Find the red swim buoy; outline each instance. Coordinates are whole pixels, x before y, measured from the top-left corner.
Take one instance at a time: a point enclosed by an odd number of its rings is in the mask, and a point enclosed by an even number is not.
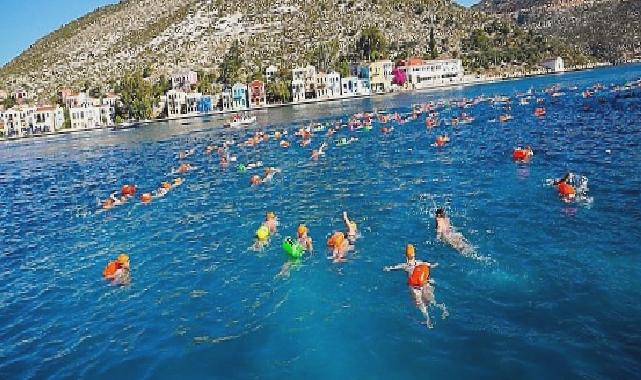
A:
[[[515,149],[513,152],[512,156],[514,160],[524,160],[528,158],[528,153],[526,150],[522,149]]]
[[[562,182],[558,184],[558,190],[560,195],[564,197],[571,197],[575,195],[576,191],[573,186],[570,185],[564,182]]]

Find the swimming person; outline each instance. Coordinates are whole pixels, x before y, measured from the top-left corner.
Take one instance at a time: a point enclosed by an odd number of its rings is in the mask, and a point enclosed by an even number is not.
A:
[[[430,305],[436,306],[442,310],[442,318],[444,319],[449,315],[445,305],[436,303],[434,295],[434,290],[432,286],[434,282],[430,277],[430,270],[438,266],[438,263],[433,263],[415,260],[415,250],[413,244],[407,244],[405,252],[406,258],[406,262],[391,266],[384,267],[384,271],[403,270],[407,272],[408,278],[408,285],[413,298],[417,306],[426,319],[426,323],[429,328],[433,327],[429,314],[428,309]]]
[[[342,261],[350,249],[352,248],[349,243],[348,239],[345,239],[345,235],[341,232],[336,232],[328,239],[327,244],[330,249],[332,254],[331,258],[336,262]]]
[[[313,243],[312,238],[308,236],[308,229],[304,224],[300,224],[297,229],[298,241],[299,243],[305,247],[308,252],[312,252],[313,250]]]
[[[474,255],[474,249],[471,244],[467,241],[461,233],[455,231],[450,224],[449,218],[445,215],[445,211],[441,208],[437,208],[435,216],[436,222],[436,234],[438,239],[447,243],[464,255]]]
[[[576,189],[570,184],[574,179],[574,174],[568,171],[565,176],[561,178],[554,181],[552,184],[556,186],[560,196],[564,198],[570,199],[576,197]]]
[[[127,285],[131,282],[130,269],[130,264],[129,255],[123,253],[118,256],[116,260],[110,261],[106,266],[103,271],[103,277],[108,280],[114,285]]]
[[[275,214],[272,212],[267,212],[265,220],[262,225],[266,226],[269,230],[270,234],[273,234],[277,232],[277,228],[279,223],[277,218]]]
[[[349,241],[353,244],[356,240],[358,231],[356,222],[352,220],[350,220],[346,211],[344,211],[343,214],[343,219],[347,229],[347,234],[346,234]]]

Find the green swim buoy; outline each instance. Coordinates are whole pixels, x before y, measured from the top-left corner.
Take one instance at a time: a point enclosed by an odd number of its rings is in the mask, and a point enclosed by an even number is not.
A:
[[[237,167],[237,172],[240,173],[244,173],[246,170],[246,168],[244,164],[238,164]]]
[[[292,258],[301,258],[305,250],[304,246],[297,241],[291,238],[292,237],[287,237],[283,242],[282,247],[285,252]]]

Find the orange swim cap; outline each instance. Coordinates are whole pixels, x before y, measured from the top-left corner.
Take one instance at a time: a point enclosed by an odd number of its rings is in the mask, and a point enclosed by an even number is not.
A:
[[[275,219],[275,214],[272,212],[267,212],[266,217],[267,220],[271,220]]]
[[[171,188],[171,184],[170,184],[167,182],[162,182],[161,184],[162,188],[167,189]]]
[[[142,202],[146,203],[151,201],[152,199],[152,195],[149,193],[146,193],[142,194],[141,198],[140,198]]]
[[[255,175],[251,177],[250,183],[253,185],[258,185],[260,182],[260,177],[257,175]]]
[[[415,256],[415,249],[413,245],[411,244],[407,244],[405,252],[407,258],[414,258]]]
[[[125,253],[123,253],[119,255],[117,259],[118,262],[124,265],[128,263],[129,263],[130,260],[128,255]]]
[[[300,224],[297,229],[297,234],[298,232],[299,237],[303,235],[307,232],[307,228],[304,224]]]

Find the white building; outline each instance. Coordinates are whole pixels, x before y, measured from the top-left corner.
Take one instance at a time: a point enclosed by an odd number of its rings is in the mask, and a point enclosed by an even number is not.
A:
[[[316,75],[315,96],[318,99],[330,99],[337,98],[341,96],[341,81],[340,74],[334,71],[329,73],[320,73]]]
[[[271,65],[265,69],[265,79],[266,83],[270,83],[271,82],[277,77],[278,73],[278,69],[275,65]]]
[[[371,62],[369,65],[369,73],[370,87],[372,92],[382,93],[390,91],[393,77],[392,73],[393,67],[393,62],[389,60],[378,60],[380,61]]]
[[[301,79],[293,79],[292,82],[291,86],[292,100],[294,103],[302,101],[306,99],[305,85],[305,81]]]
[[[399,69],[405,72],[407,79],[407,84],[411,87],[417,89],[427,88],[461,81],[464,72],[461,60],[456,59],[434,60],[425,60],[412,58],[402,64]]]
[[[550,58],[545,60],[541,62],[541,66],[542,66],[549,71],[554,72],[562,72],[565,70],[564,66],[564,62],[562,58],[560,57],[556,57],[554,58]]]
[[[54,132],[62,127],[64,123],[64,109],[57,105],[55,106],[43,106],[39,107],[19,106],[0,112],[0,135],[7,137],[21,137],[36,134]]]
[[[198,76],[196,72],[192,71],[182,71],[171,75],[171,79],[172,89],[176,90],[181,89],[186,90],[190,90],[192,85],[196,85],[198,80]]]
[[[111,117],[110,107],[108,105],[94,106],[86,105],[88,106],[77,107],[73,107],[69,109],[71,125],[71,129],[91,129],[103,126],[113,125],[113,121]]]
[[[187,114],[187,93],[183,91],[179,90],[172,89],[167,92],[165,97],[165,101],[167,109],[167,115],[169,118],[181,116]]]

